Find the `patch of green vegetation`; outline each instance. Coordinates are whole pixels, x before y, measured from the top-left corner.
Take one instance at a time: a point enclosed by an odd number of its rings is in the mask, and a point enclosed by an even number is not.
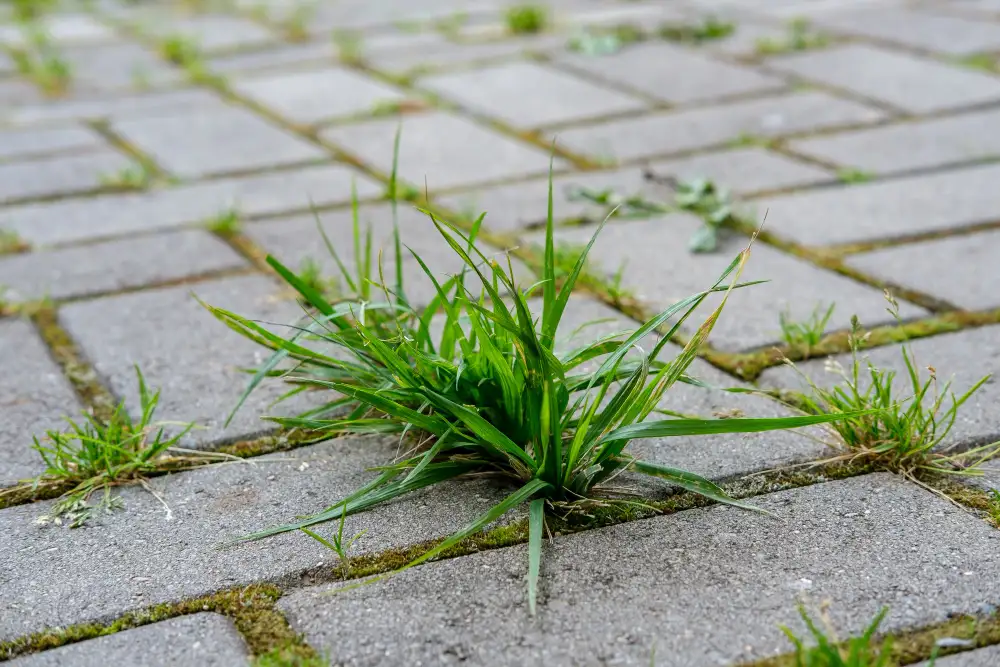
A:
[[[341,292],[340,282],[334,277],[329,277],[324,275],[320,264],[314,258],[306,257],[300,264],[298,275],[304,283],[329,299],[334,299],[338,297]]]
[[[987,491],[989,503],[988,510],[988,515],[994,526],[1000,528],[1000,489],[992,488]]]
[[[131,165],[113,173],[101,174],[99,177],[100,184],[104,187],[122,190],[142,190],[147,188],[151,183],[153,176],[149,169],[141,163]]]
[[[892,667],[891,656],[891,640],[885,640],[877,650],[872,644],[879,626],[888,612],[887,606],[882,608],[861,636],[851,638],[842,644],[836,637],[828,620],[826,631],[820,629],[806,611],[803,605],[799,605],[799,613],[811,636],[812,642],[808,644],[798,637],[788,627],[782,626],[782,630],[795,647],[795,667]]]
[[[825,334],[827,326],[834,312],[835,304],[831,304],[825,311],[819,305],[814,309],[809,318],[803,321],[793,320],[787,310],[780,313],[779,318],[782,340],[789,348],[796,349],[799,353],[799,358],[807,359],[812,349],[819,344]]]
[[[837,176],[840,181],[847,184],[853,184],[869,182],[876,176],[873,173],[855,168],[843,168],[837,170]]]
[[[9,0],[13,10],[13,16],[16,21],[20,23],[28,23],[42,18],[46,13],[58,6],[58,0]]]
[[[777,430],[848,419],[857,415],[845,413],[759,419],[745,418],[705,419],[672,418],[648,420],[676,382],[697,382],[685,374],[718,319],[731,291],[746,285],[738,281],[749,255],[749,247],[739,253],[710,287],[671,306],[634,331],[604,337],[565,352],[556,347],[558,328],[571,294],[602,224],[562,285],[557,287],[551,175],[541,281],[526,287],[519,285],[511,261],[485,254],[476,241],[484,215],[466,232],[428,213],[431,222],[462,263],[463,269],[442,283],[414,250],[409,253],[435,287],[436,297],[424,308],[410,305],[403,282],[403,247],[395,217],[392,249],[394,276],[385,277],[382,266],[365,263],[355,214],[355,266],[368,268],[355,277],[344,266],[331,243],[328,248],[354,298],[333,305],[272,256],[267,263],[300,294],[312,311],[288,339],[236,313],[205,304],[208,310],[231,328],[273,352],[248,385],[236,407],[284,360],[295,362],[294,386],[329,392],[330,402],[294,417],[267,417],[279,425],[329,434],[397,434],[407,452],[384,466],[376,479],[321,512],[245,536],[238,541],[260,539],[326,522],[446,481],[487,473],[507,481],[514,490],[494,507],[402,568],[411,567],[442,554],[518,507],[529,505],[528,607],[535,612],[541,540],[547,520],[593,502],[610,505],[620,502],[606,486],[625,470],[648,475],[711,500],[750,508],[702,476],[633,457],[625,448],[635,439]],[[722,300],[672,361],[658,359],[671,337],[706,299],[719,292]],[[670,320],[674,325],[647,354],[634,344]],[[391,182],[395,184],[400,137],[397,133]],[[532,306],[538,291],[540,307]]]
[[[449,15],[435,20],[431,24],[433,29],[450,38],[454,38],[458,36],[464,26],[468,24],[470,18],[468,12],[456,11]]]
[[[210,78],[200,45],[196,39],[185,35],[176,34],[165,37],[160,44],[160,54],[168,61],[183,68],[191,79],[196,82],[206,80]]]
[[[992,73],[996,73],[1000,68],[998,64],[1000,60],[995,54],[978,53],[980,54],[973,54],[961,57],[955,60],[956,64],[960,65],[967,68]]]
[[[396,99],[394,100],[380,100],[373,105],[368,115],[371,117],[382,117],[398,115],[409,113],[418,112],[426,109],[428,105],[423,101],[415,99]]]
[[[548,12],[545,6],[532,4],[522,4],[508,7],[505,13],[505,21],[508,32],[512,34],[536,34],[546,29],[549,21]]]
[[[25,23],[21,27],[25,40],[25,45],[11,49],[10,54],[20,72],[25,76],[30,78],[47,94],[54,96],[64,94],[68,89],[72,79],[72,68],[70,63],[59,51],[43,27],[35,23]]]
[[[14,311],[7,297],[7,293],[9,290],[8,286],[0,284],[0,316],[4,316]]]
[[[661,25],[658,31],[660,37],[669,41],[687,44],[701,44],[705,42],[723,39],[734,33],[737,25],[733,22],[721,20],[714,16],[707,16],[699,22],[688,23],[670,22]]]
[[[771,149],[779,144],[780,139],[746,133],[740,133],[738,136],[728,142],[727,146],[731,148],[739,148],[758,147]]]
[[[645,219],[668,213],[677,209],[669,205],[649,199],[639,193],[631,195],[620,194],[612,188],[597,189],[571,185],[566,188],[565,198],[569,201],[586,201],[600,208],[604,217],[617,217],[625,219]]]
[[[348,554],[357,540],[364,536],[367,530],[363,530],[344,541],[344,530],[346,518],[346,505],[343,505],[337,531],[328,540],[317,533],[307,528],[300,528],[301,531],[321,544],[336,553],[341,563],[343,577],[347,579],[351,573],[351,561]]]
[[[30,251],[30,244],[26,241],[15,231],[6,229],[0,228],[0,256],[25,252]]]
[[[346,64],[357,64],[363,61],[363,40],[361,35],[357,31],[347,30],[335,30],[332,34],[332,41],[338,52],[338,57],[340,61]]]
[[[696,253],[707,253],[714,252],[718,246],[719,237],[722,227],[736,218],[728,191],[719,188],[712,181],[705,179],[697,179],[679,183],[675,197],[675,203],[678,208],[698,215],[704,224],[689,241],[689,249]]]
[[[570,50],[593,56],[607,55],[616,53],[629,45],[643,41],[647,38],[640,28],[627,24],[608,27],[589,26],[570,37],[566,47]]]
[[[206,229],[220,235],[229,236],[235,235],[241,233],[242,229],[242,221],[238,210],[234,207],[219,212],[217,215],[205,221],[204,225]]]
[[[316,5],[310,2],[298,2],[292,9],[290,13],[281,21],[280,27],[286,39],[292,42],[303,42],[309,40],[309,32],[308,28],[311,21],[315,18],[316,12]]]
[[[758,55],[771,55],[801,51],[823,48],[829,45],[830,40],[827,35],[813,30],[808,19],[798,18],[789,22],[786,35],[780,38],[763,38],[756,41],[755,50]]]

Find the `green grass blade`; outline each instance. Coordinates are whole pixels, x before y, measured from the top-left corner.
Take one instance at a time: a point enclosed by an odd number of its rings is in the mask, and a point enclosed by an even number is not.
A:
[[[268,255],[266,259],[267,263],[287,282],[294,288],[312,305],[324,315],[329,316],[333,315],[333,306],[315,289],[308,285],[300,279],[291,271],[272,256]]]
[[[677,486],[718,502],[768,514],[764,510],[730,497],[723,489],[710,481],[698,475],[682,470],[647,461],[633,460],[627,464],[628,469],[633,471],[663,479]]]
[[[544,528],[544,499],[539,498],[531,501],[529,508],[529,539],[528,546],[529,556],[528,579],[528,601],[530,615],[536,615],[537,586],[540,570],[542,535]]]

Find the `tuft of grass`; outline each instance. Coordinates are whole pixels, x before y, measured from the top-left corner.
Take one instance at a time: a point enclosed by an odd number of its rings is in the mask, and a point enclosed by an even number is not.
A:
[[[294,6],[292,10],[282,21],[280,27],[286,39],[292,42],[303,42],[309,40],[309,32],[308,27],[310,23],[316,15],[316,5],[312,3],[304,3],[300,2]]]
[[[618,193],[612,188],[597,189],[571,185],[566,188],[565,195],[567,201],[587,201],[603,210],[604,217],[618,217],[626,219],[644,219],[672,212],[675,208],[667,204],[649,199],[641,194],[626,195]]]
[[[187,462],[210,454],[177,449],[178,442],[194,427],[190,423],[170,438],[165,434],[164,425],[153,422],[160,395],[160,391],[150,392],[140,371],[137,366],[140,417],[136,421],[129,415],[123,400],[105,421],[86,411],[81,422],[67,417],[68,431],[49,430],[42,442],[35,436],[33,448],[44,461],[45,471],[29,482],[33,491],[41,487],[52,486],[69,489],[60,496],[51,513],[38,519],[38,523],[60,525],[65,521],[72,528],[81,526],[101,511],[109,512],[124,507],[121,499],[111,493],[112,487],[129,483],[145,484],[145,476],[169,464],[171,469],[180,469]],[[96,493],[101,497],[95,504],[91,500]],[[19,487],[13,487],[0,493],[4,495]]]
[[[422,111],[428,108],[427,103],[417,99],[397,99],[395,100],[380,100],[373,105],[369,113],[370,117],[383,117],[417,112]]]
[[[131,165],[113,173],[101,174],[99,177],[100,184],[105,187],[123,190],[141,190],[148,187],[152,179],[152,175],[147,167],[140,163]]]
[[[160,53],[168,61],[183,68],[194,82],[208,78],[208,71],[200,45],[196,39],[182,35],[176,34],[165,37],[160,44]]]
[[[334,298],[341,293],[340,283],[337,278],[324,276],[321,265],[314,258],[306,257],[300,264],[298,275],[305,284],[328,298]]]
[[[787,310],[779,314],[779,322],[781,330],[781,338],[791,349],[796,351],[803,359],[807,358],[815,346],[819,344],[825,335],[826,329],[835,308],[835,304],[831,304],[824,312],[821,305],[817,305],[808,319],[804,321],[794,321]]]
[[[987,491],[989,501],[988,516],[996,527],[1000,528],[1000,489],[992,488]]]
[[[788,23],[786,35],[780,38],[763,38],[756,41],[755,48],[757,55],[772,55],[823,48],[829,45],[830,41],[829,37],[822,33],[814,31],[807,19],[797,18]]]
[[[868,360],[862,361],[859,354],[866,341],[859,320],[854,315],[848,340],[852,361],[847,369],[835,362],[828,362],[827,370],[841,377],[841,382],[831,388],[820,387],[802,373],[810,388],[810,393],[798,397],[799,404],[808,414],[852,414],[857,415],[831,424],[839,438],[830,444],[844,453],[838,458],[865,463],[871,463],[919,483],[920,474],[983,475],[982,464],[1000,452],[1000,442],[956,451],[956,446],[944,444],[962,405],[991,378],[987,374],[958,396],[951,389],[951,381],[940,383],[934,366],[926,366],[926,379],[905,342],[900,348],[906,372],[898,384],[896,371],[878,368]],[[898,304],[893,296],[886,290],[889,312],[899,321]]]
[[[546,29],[549,19],[547,10],[543,5],[527,4],[509,6],[505,12],[505,21],[508,32],[512,34],[533,34],[541,32]]]
[[[239,211],[234,207],[222,211],[215,216],[207,220],[204,224],[205,228],[215,233],[222,235],[233,235],[242,232],[242,224]]]
[[[668,22],[660,26],[658,33],[660,37],[669,41],[687,44],[701,44],[705,42],[723,39],[734,33],[737,24],[727,21],[723,21],[714,16],[707,16],[699,22],[687,23]]]
[[[839,180],[846,184],[853,184],[869,182],[876,176],[873,173],[859,169],[853,168],[840,168],[836,173]]]
[[[557,287],[551,175],[541,281],[529,286],[519,285],[511,262],[486,255],[476,242],[484,213],[465,232],[425,211],[438,234],[461,261],[463,269],[441,283],[416,251],[406,249],[434,286],[436,295],[426,307],[417,308],[408,300],[403,282],[403,247],[395,214],[392,249],[395,271],[387,277],[381,264],[371,263],[371,231],[363,235],[354,206],[354,272],[347,270],[332,242],[323,238],[354,298],[331,304],[273,256],[267,263],[299,293],[310,313],[286,338],[236,313],[203,303],[212,314],[236,332],[273,351],[257,371],[235,408],[285,360],[295,364],[285,378],[299,390],[311,389],[329,396],[326,403],[293,417],[267,417],[278,424],[335,437],[344,433],[389,435],[400,439],[400,456],[380,467],[376,478],[321,512],[237,538],[235,542],[260,539],[341,518],[442,482],[487,475],[509,484],[510,494],[482,515],[396,570],[365,582],[375,581],[440,555],[519,507],[528,505],[529,553],[527,595],[529,611],[535,612],[542,540],[548,515],[584,510],[597,503],[628,505],[612,484],[625,471],[650,476],[718,502],[750,508],[704,477],[630,455],[628,443],[637,439],[788,429],[850,418],[854,414],[812,415],[765,419],[649,419],[676,382],[699,382],[685,373],[709,335],[732,290],[752,284],[738,281],[751,249],[742,250],[709,288],[674,304],[634,331],[602,338],[564,352],[557,345],[557,333],[564,311],[603,222],[567,277]],[[723,297],[672,361],[658,359],[670,339],[711,294],[721,293]],[[670,320],[672,328],[647,354],[636,343]],[[394,184],[399,151],[398,133],[390,182]]]
[[[350,30],[335,30],[332,34],[332,40],[334,45],[338,51],[338,57],[341,62],[349,64],[356,64],[361,62],[363,58],[363,41],[361,36],[358,32]]]
[[[712,181],[705,179],[697,179],[678,183],[675,198],[677,208],[697,214],[704,224],[692,237],[689,242],[689,249],[696,253],[709,253],[717,250],[720,231],[723,225],[736,219],[728,191],[719,188]]]
[[[20,23],[28,23],[34,21],[43,17],[45,13],[55,8],[58,4],[58,0],[9,0],[13,10],[13,18]]]
[[[746,133],[741,133],[726,144],[732,148],[745,148],[750,147],[773,148],[781,141],[776,138],[757,135]]]
[[[48,95],[63,95],[70,86],[72,79],[72,66],[60,52],[42,27],[34,23],[28,23],[22,26],[22,31],[25,36],[25,46],[11,49],[11,56],[20,72],[31,79]]]
[[[366,533],[367,529],[361,531],[344,541],[344,530],[346,518],[347,506],[343,505],[337,531],[333,534],[329,540],[309,529],[304,527],[299,530],[336,553],[341,563],[342,575],[345,580],[349,578],[352,567],[349,553],[353,545]]]
[[[31,247],[29,243],[22,238],[16,231],[0,228],[0,256],[11,254],[15,254],[29,251]]]
[[[808,644],[798,637],[787,627],[781,626],[782,630],[795,647],[795,667],[894,667],[895,663],[892,659],[892,643],[890,637],[881,643],[880,649],[875,647],[875,638],[878,628],[888,612],[887,606],[881,609],[861,636],[851,638],[842,644],[836,637],[824,611],[822,617],[827,627],[825,631],[820,629],[801,604],[798,608],[800,616],[807,627],[813,643]]]
[[[627,23],[612,27],[588,26],[571,37],[567,43],[568,50],[575,51],[592,56],[610,55],[617,52],[629,45],[643,41],[648,37],[640,29]]]
[[[956,64],[960,65],[967,68],[992,73],[996,73],[1000,68],[1000,59],[996,55],[985,53],[979,53],[962,57],[955,60]]]

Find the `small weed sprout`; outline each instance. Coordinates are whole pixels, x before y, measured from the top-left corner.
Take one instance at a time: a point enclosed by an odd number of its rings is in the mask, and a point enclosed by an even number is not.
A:
[[[674,204],[680,209],[694,213],[701,218],[703,225],[689,241],[689,249],[696,253],[705,253],[714,252],[718,246],[719,234],[723,225],[735,219],[734,213],[728,192],[717,187],[711,180],[697,179],[678,183]]]
[[[334,45],[338,51],[338,57],[341,62],[348,64],[356,64],[361,62],[363,58],[363,43],[361,35],[355,31],[347,30],[335,30],[332,34],[332,40]]]
[[[337,532],[333,534],[329,540],[306,528],[300,528],[302,532],[335,552],[340,560],[342,575],[345,580],[349,578],[351,569],[349,553],[354,544],[367,533],[367,529],[360,531],[344,542],[344,530],[347,513],[346,505],[344,504],[339,522]]]
[[[234,235],[242,232],[242,224],[239,212],[234,206],[221,212],[204,223],[206,229],[220,235]]]
[[[649,419],[674,383],[692,380],[684,374],[709,335],[731,291],[747,285],[738,281],[750,249],[742,250],[710,287],[667,308],[634,331],[564,351],[556,349],[557,329],[597,233],[562,282],[557,280],[551,175],[541,280],[522,288],[510,262],[499,259],[476,243],[483,214],[465,231],[428,213],[429,221],[464,266],[442,283],[414,250],[409,253],[433,286],[436,295],[426,306],[416,307],[408,300],[403,279],[403,247],[395,214],[391,248],[394,271],[386,277],[381,262],[371,263],[371,230],[363,236],[354,203],[355,274],[346,269],[329,238],[323,237],[354,297],[333,305],[272,256],[266,261],[300,294],[310,313],[285,339],[248,318],[204,303],[205,307],[231,329],[272,350],[243,393],[234,410],[283,361],[295,362],[295,370],[285,378],[297,386],[329,392],[329,402],[294,417],[267,417],[279,424],[332,437],[349,433],[399,437],[402,455],[383,466],[370,482],[316,514],[241,537],[235,541],[256,540],[334,520],[445,481],[487,475],[508,482],[510,490],[504,499],[403,568],[434,558],[522,505],[528,505],[528,609],[534,614],[546,508],[565,514],[597,502],[629,507],[635,502],[618,497],[607,485],[626,470],[655,477],[716,501],[748,507],[705,478],[630,455],[626,446],[634,439],[798,428],[854,415],[809,415],[764,419]],[[671,362],[657,360],[673,335],[710,295],[722,292],[720,301]],[[670,320],[672,327],[647,354],[635,343]],[[396,180],[400,139],[397,133],[390,183]],[[597,369],[582,370],[592,360]]]
[[[20,72],[24,75],[33,79],[47,95],[60,95],[66,92],[72,80],[72,69],[70,64],[57,49],[43,28],[31,24],[21,28],[25,35],[26,46],[13,49],[11,55]]]
[[[300,262],[299,276],[306,285],[327,297],[332,299],[339,295],[341,291],[339,281],[334,277],[327,277],[323,275],[322,268],[320,264],[313,258],[307,257]]]
[[[736,29],[735,23],[721,20],[713,16],[709,16],[697,23],[666,23],[660,26],[659,31],[660,37],[669,41],[690,44],[696,44],[723,39],[731,35]]]
[[[286,18],[281,22],[281,28],[287,40],[294,42],[303,42],[308,40],[309,36],[308,25],[316,15],[316,5],[309,3],[298,3],[292,10]]]
[[[874,178],[874,174],[863,170],[852,168],[842,168],[837,171],[837,176],[840,181],[846,184],[851,184],[864,183],[870,181]]]
[[[162,56],[169,61],[181,67],[185,70],[192,81],[201,81],[208,78],[208,70],[204,61],[200,45],[196,39],[182,35],[172,35],[167,37],[161,42],[160,49]]]
[[[512,34],[533,34],[541,32],[547,27],[548,21],[547,9],[543,5],[523,4],[509,7],[505,13],[505,19],[507,30]]]
[[[989,504],[988,511],[988,515],[994,526],[1000,528],[1000,489],[994,488],[990,488],[987,493]]]
[[[134,164],[113,173],[99,175],[99,183],[104,187],[122,190],[141,190],[148,187],[152,179],[152,175],[147,167],[142,164]]]
[[[999,64],[1000,60],[996,55],[985,53],[973,54],[959,58],[955,62],[960,65],[967,68],[992,73],[996,73],[1000,68]]]
[[[644,219],[671,212],[674,208],[666,204],[648,199],[641,194],[625,195],[617,193],[613,188],[597,189],[571,185],[564,190],[567,201],[587,201],[599,207],[603,213],[602,217],[619,217],[625,219]]]
[[[30,244],[23,239],[17,232],[11,230],[0,228],[0,256],[11,254],[17,254],[30,250]]]
[[[462,29],[469,21],[469,16],[467,12],[457,11],[445,17],[435,20],[432,24],[433,28],[447,37],[452,38],[457,37]]]
[[[795,350],[806,359],[811,351],[822,339],[835,308],[835,304],[831,304],[824,312],[821,305],[817,306],[806,321],[794,321],[787,310],[779,313],[779,321],[782,339],[791,349]]]
[[[813,31],[808,20],[801,18],[792,20],[788,25],[787,33],[784,37],[776,39],[772,38],[758,39],[755,46],[758,55],[771,55],[823,48],[829,45],[829,37],[825,34]]]
[[[781,142],[778,138],[756,135],[744,132],[729,141],[727,145],[732,148],[745,148],[752,147],[773,148]]]
[[[427,108],[426,103],[416,99],[404,99],[400,100],[380,100],[373,105],[369,113],[370,117],[383,117],[418,112]]]
[[[567,43],[567,49],[592,56],[610,55],[619,51],[628,45],[646,40],[646,36],[639,28],[626,24],[608,28],[593,26],[588,26],[569,39]]]
[[[831,388],[820,387],[802,373],[810,388],[809,393],[799,397],[805,412],[816,414],[838,414],[853,413],[857,416],[832,423],[839,439],[829,444],[844,452],[836,459],[868,461],[920,484],[921,474],[983,475],[982,464],[1000,452],[1000,442],[955,452],[954,445],[944,445],[962,406],[991,376],[984,376],[959,396],[951,390],[951,381],[939,384],[936,368],[927,366],[928,377],[924,379],[912,352],[905,343],[900,347],[906,371],[903,377],[909,395],[900,398],[896,371],[877,368],[869,361],[862,361],[859,354],[867,337],[863,332],[858,318],[853,316],[849,338],[851,361],[848,369],[835,362],[828,362],[827,369],[840,377],[842,382]],[[889,312],[898,320],[898,304],[893,296],[886,290]]]
[[[888,612],[888,607],[883,607],[877,614],[861,636],[851,638],[842,643],[837,639],[824,609],[820,611],[826,630],[820,629],[806,611],[801,603],[798,608],[801,617],[815,643],[807,644],[788,628],[781,625],[781,629],[795,647],[795,667],[896,667],[891,657],[892,642],[890,638],[886,638],[877,652],[873,645],[875,634]]]

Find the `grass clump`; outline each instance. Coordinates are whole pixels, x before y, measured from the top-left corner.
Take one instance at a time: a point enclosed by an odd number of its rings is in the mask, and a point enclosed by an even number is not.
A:
[[[230,236],[238,234],[242,231],[242,223],[240,215],[237,208],[234,207],[221,211],[215,216],[207,220],[204,224],[205,228],[212,232],[225,236]]]
[[[508,31],[513,34],[534,34],[544,31],[548,24],[548,14],[546,9],[543,5],[523,4],[508,7],[505,13],[505,22]]]
[[[400,456],[380,467],[375,478],[345,498],[336,499],[321,512],[242,537],[236,541],[261,539],[354,514],[417,490],[455,479],[488,476],[509,484],[509,495],[470,523],[405,565],[401,570],[436,557],[521,506],[529,506],[528,608],[535,612],[541,545],[547,512],[565,514],[601,503],[631,505],[636,501],[621,496],[612,483],[625,471],[648,475],[719,502],[748,507],[702,476],[632,456],[626,446],[635,439],[788,429],[849,417],[844,414],[761,419],[649,419],[676,382],[698,382],[685,374],[722,311],[731,290],[746,286],[738,280],[750,250],[741,251],[712,286],[667,308],[634,331],[601,338],[564,352],[557,347],[557,329],[599,228],[569,274],[557,286],[551,180],[541,280],[530,287],[519,285],[511,262],[488,256],[477,243],[482,214],[467,232],[427,214],[438,235],[461,261],[463,269],[442,283],[413,249],[408,252],[434,287],[435,296],[426,307],[415,307],[407,298],[402,274],[403,247],[395,220],[392,250],[396,272],[387,280],[380,262],[364,271],[359,260],[370,248],[354,215],[355,274],[347,270],[329,239],[325,240],[354,298],[331,304],[273,256],[266,261],[301,295],[311,314],[285,338],[238,314],[209,305],[205,306],[231,329],[273,351],[243,393],[243,398],[285,361],[294,365],[283,377],[298,389],[328,393],[327,403],[294,417],[268,417],[276,423],[334,437],[345,433],[386,435],[399,438]],[[636,343],[669,320],[675,333],[710,294],[722,293],[722,299],[672,361],[658,359],[672,335],[663,336],[647,354]]]
[[[628,195],[617,192],[612,188],[597,189],[571,185],[566,188],[565,195],[567,201],[585,201],[595,205],[604,213],[604,217],[619,217],[625,219],[643,219],[668,213],[676,209],[666,204],[649,199],[639,193]]]
[[[30,250],[30,244],[26,241],[15,231],[6,229],[0,228],[0,256],[4,255],[21,253]]]
[[[33,23],[28,23],[21,27],[25,38],[25,45],[11,49],[11,56],[20,72],[31,79],[48,95],[56,96],[66,93],[72,81],[72,67],[69,61],[61,54],[56,46],[50,39],[44,28]]]
[[[782,626],[782,630],[795,647],[794,667],[895,667],[892,657],[892,641],[887,638],[877,650],[874,644],[875,633],[889,611],[887,607],[882,608],[861,636],[852,638],[842,643],[837,638],[824,612],[822,616],[827,626],[826,630],[820,629],[800,604],[799,613],[809,632],[814,643],[807,644],[786,627]]]
[[[609,27],[595,26],[588,26],[569,38],[566,46],[570,50],[593,56],[609,55],[619,51],[630,44],[637,43],[645,40],[646,36],[640,29],[628,24],[623,24]]]
[[[811,351],[822,339],[835,308],[835,304],[831,304],[825,311],[818,305],[813,311],[809,318],[803,321],[794,321],[787,310],[779,314],[779,322],[781,330],[781,337],[784,342],[804,358],[808,358]]]
[[[798,18],[791,21],[788,25],[786,34],[781,38],[764,38],[756,40],[755,49],[758,55],[772,55],[823,48],[830,44],[829,36],[813,30],[808,19]]]
[[[876,176],[872,173],[864,170],[853,168],[843,168],[836,171],[838,179],[843,183],[848,184],[855,184],[869,182]]]
[[[196,39],[182,35],[170,35],[163,39],[160,45],[160,53],[168,61],[183,68],[193,81],[200,81],[208,78],[208,71],[202,53],[200,45]]]
[[[988,511],[988,515],[995,526],[1000,528],[1000,489],[992,488],[987,491],[989,504]]]
[[[721,20],[714,16],[708,16],[699,22],[691,23],[680,23],[672,22],[661,25],[658,31],[660,37],[669,41],[690,44],[696,44],[723,39],[733,34],[736,28],[736,23]]]
[[[134,164],[113,173],[103,174],[99,175],[99,181],[102,186],[122,190],[141,190],[149,187],[152,179],[152,175],[147,167],[143,164]]]
[[[339,60],[344,63],[351,64],[356,64],[361,62],[363,58],[363,41],[361,36],[358,32],[350,30],[335,30],[332,34],[332,40],[334,45],[337,49]]]
[[[689,249],[695,253],[709,253],[717,250],[721,228],[725,223],[734,220],[735,216],[728,191],[721,189],[708,179],[696,179],[679,183],[675,197],[675,203],[678,208],[694,213],[700,217],[703,224],[689,241]]]

